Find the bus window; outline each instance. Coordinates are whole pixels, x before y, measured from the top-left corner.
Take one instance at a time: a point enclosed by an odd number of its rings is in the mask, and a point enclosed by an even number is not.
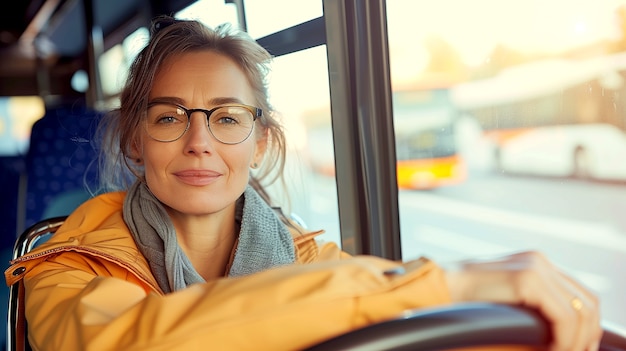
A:
[[[98,60],[98,67],[100,71],[101,83],[103,93],[107,96],[114,96],[119,93],[122,86],[129,67],[132,61],[147,42],[149,34],[147,27],[140,27],[123,40],[120,44],[114,46],[102,54]]]
[[[279,57],[274,60],[270,77],[270,94],[272,102],[282,117],[289,147],[287,171],[287,187],[293,212],[301,217],[310,229],[326,229],[323,239],[334,241],[340,244],[339,219],[335,178],[333,173],[327,170],[334,168],[334,150],[331,123],[328,75],[325,45]],[[294,89],[294,77],[303,84]]]
[[[13,234],[22,229],[17,222],[20,209],[21,202],[18,198],[23,187],[26,182],[25,161],[29,147],[31,131],[33,124],[44,116],[45,108],[43,99],[37,96],[15,96],[11,97],[0,97],[0,180],[3,185],[0,191],[0,199],[2,199],[2,209],[0,215],[0,220],[4,225],[5,234],[0,241],[0,255],[5,259],[7,255],[6,248],[13,247]]]
[[[237,10],[233,3],[227,5],[227,1],[217,0],[200,0],[194,2],[185,8],[176,13],[175,18],[196,19],[211,27],[216,27],[222,24],[227,23],[239,29],[239,25],[237,15]]]
[[[323,15],[322,1],[316,0],[301,0],[297,1],[287,0],[246,0],[245,3],[247,30],[253,38],[259,38],[278,31],[310,20],[319,17]],[[288,15],[277,15],[279,14],[290,14]]]
[[[387,12],[398,160],[409,157],[412,143],[431,158],[439,156],[433,147],[439,138],[452,137],[444,150],[466,166],[467,177],[456,184],[433,187],[428,191],[401,189],[399,193],[402,250],[404,260],[425,255],[442,262],[470,257],[491,256],[531,249],[543,251],[566,271],[588,286],[601,298],[603,319],[620,324],[626,324],[624,292],[626,286],[618,267],[626,266],[626,223],[621,209],[626,208],[626,139],[624,122],[626,87],[626,1],[597,2],[591,1],[570,2],[502,1],[451,1],[387,2]],[[431,113],[428,121],[417,116],[437,102],[436,95],[448,102],[449,113]],[[425,137],[406,138],[406,131],[430,124],[434,126]],[[414,94],[410,103],[404,94]]]
[[[33,124],[44,115],[45,111],[43,99],[35,95],[30,97],[0,97],[0,156],[16,156],[25,155],[28,149],[30,133]]]

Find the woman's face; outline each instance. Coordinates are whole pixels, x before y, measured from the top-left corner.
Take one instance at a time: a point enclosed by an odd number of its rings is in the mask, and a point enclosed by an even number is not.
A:
[[[249,180],[249,168],[251,164],[260,162],[265,150],[265,140],[259,140],[255,131],[246,140],[238,144],[228,145],[217,141],[209,132],[206,115],[201,112],[191,113],[190,126],[186,133],[177,140],[170,142],[160,142],[150,137],[144,128],[141,133],[141,147],[137,150],[145,169],[145,177],[148,187],[157,198],[168,207],[169,215],[178,216],[184,215],[200,216],[218,212],[232,205],[243,192]],[[228,102],[256,106],[253,92],[247,79],[243,72],[235,63],[225,56],[211,51],[204,51],[183,54],[170,59],[157,74],[148,101],[173,101],[188,109],[201,108],[208,110]]]

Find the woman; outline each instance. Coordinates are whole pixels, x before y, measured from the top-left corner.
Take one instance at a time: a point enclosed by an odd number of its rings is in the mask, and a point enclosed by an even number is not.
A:
[[[538,253],[522,253],[487,262],[464,262],[444,270],[426,258],[404,263],[364,256],[351,257],[332,244],[316,244],[315,237],[322,232],[306,232],[270,207],[270,201],[261,184],[284,166],[285,148],[281,127],[273,117],[264,80],[270,55],[252,40],[223,28],[213,31],[196,22],[162,17],[154,22],[151,39],[134,62],[121,97],[121,106],[105,120],[103,180],[121,190],[95,197],[78,208],[48,242],[16,261],[5,273],[9,284],[24,280],[30,342],[35,350],[188,349],[279,350],[302,349],[361,326],[399,316],[404,310],[462,301],[493,301],[537,307],[553,324],[553,350],[595,350],[601,335],[597,300],[590,292],[560,272]],[[123,167],[131,171],[132,177],[124,176]]]

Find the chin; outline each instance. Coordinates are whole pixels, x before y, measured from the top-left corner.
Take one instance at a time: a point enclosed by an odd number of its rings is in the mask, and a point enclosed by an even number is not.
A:
[[[203,201],[190,201],[185,199],[183,204],[182,203],[174,209],[178,212],[189,215],[197,216],[208,215],[222,211],[230,206],[230,202],[226,203],[222,202],[219,203]]]

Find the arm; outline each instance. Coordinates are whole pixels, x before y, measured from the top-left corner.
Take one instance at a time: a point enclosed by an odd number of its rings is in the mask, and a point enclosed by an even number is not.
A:
[[[36,349],[56,350],[79,349],[187,350],[191,347],[218,345],[222,348],[243,350],[250,349],[301,349],[325,339],[373,322],[397,317],[403,310],[446,303],[448,298],[444,274],[434,263],[426,260],[411,261],[403,265],[373,257],[358,257],[287,266],[240,278],[220,279],[191,287],[166,296],[147,292],[130,277],[126,280],[102,276],[100,264],[85,257],[68,253],[39,264],[25,279],[27,295],[26,315],[28,320],[31,340]]]

